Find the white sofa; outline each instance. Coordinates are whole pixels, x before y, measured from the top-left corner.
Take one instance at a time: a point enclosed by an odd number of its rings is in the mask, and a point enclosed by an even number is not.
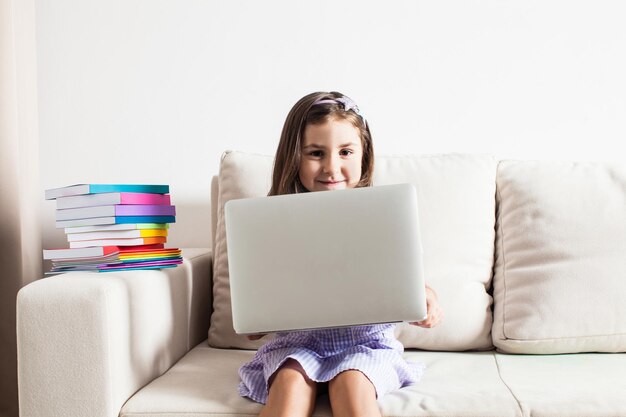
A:
[[[609,417],[626,416],[626,292],[626,168],[598,163],[498,161],[489,156],[452,154],[429,156],[377,156],[375,183],[413,182],[418,189],[426,274],[429,284],[436,289],[447,317],[440,327],[429,329],[400,325],[396,334],[406,347],[406,358],[425,362],[428,368],[420,384],[395,391],[379,400],[384,416],[474,417],[478,416]],[[212,249],[185,249],[183,266],[173,269],[100,274],[84,273],[66,274],[39,280],[20,290],[17,308],[19,402],[22,416],[157,417],[254,416],[261,406],[237,395],[238,367],[250,359],[261,342],[251,342],[233,332],[230,313],[228,275],[222,206],[229,199],[260,195],[268,191],[272,157],[227,151],[222,159],[219,177],[213,179],[212,211],[214,244]],[[331,416],[327,397],[320,396],[314,416]]]

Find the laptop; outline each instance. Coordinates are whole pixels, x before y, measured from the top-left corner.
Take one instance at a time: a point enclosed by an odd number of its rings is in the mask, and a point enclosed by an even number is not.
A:
[[[411,183],[361,188],[232,200],[224,204],[233,324],[236,334],[249,334],[340,327],[358,325],[423,320],[426,316],[425,290],[416,191]]]

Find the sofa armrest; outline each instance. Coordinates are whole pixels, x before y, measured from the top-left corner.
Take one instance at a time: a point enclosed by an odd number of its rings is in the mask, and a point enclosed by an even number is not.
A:
[[[211,253],[209,249],[183,249],[183,264],[175,268],[101,273],[81,272],[67,273],[36,281],[22,288],[18,294],[17,308],[18,378],[20,415],[24,417],[47,416],[73,416],[110,417],[117,416],[123,404],[137,390],[164,372],[193,347],[206,338],[211,308]]]

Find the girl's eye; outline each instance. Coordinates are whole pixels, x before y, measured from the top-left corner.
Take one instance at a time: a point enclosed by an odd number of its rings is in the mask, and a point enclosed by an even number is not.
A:
[[[310,156],[315,157],[321,157],[323,156],[323,152],[320,150],[314,150],[309,153]]]
[[[349,149],[344,149],[340,151],[340,155],[343,156],[348,156],[354,153],[353,152],[353,151]]]

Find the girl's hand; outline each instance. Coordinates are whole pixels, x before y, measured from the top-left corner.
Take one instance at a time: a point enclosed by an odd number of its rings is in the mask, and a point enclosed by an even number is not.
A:
[[[444,316],[443,310],[440,306],[436,293],[427,285],[426,286],[427,317],[423,320],[418,322],[411,322],[410,324],[425,328],[431,328],[435,326],[440,323]]]
[[[248,340],[253,341],[258,340],[265,336],[267,334],[256,334],[252,335],[248,335],[246,336]]]

